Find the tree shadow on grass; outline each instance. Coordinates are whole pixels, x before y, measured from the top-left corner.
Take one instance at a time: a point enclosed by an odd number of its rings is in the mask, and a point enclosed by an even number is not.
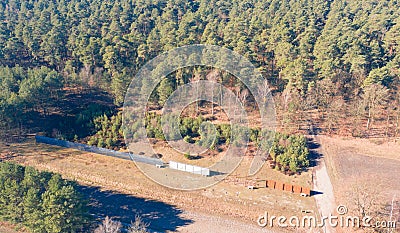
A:
[[[154,230],[163,232],[168,231],[176,231],[178,227],[184,226],[193,223],[194,220],[182,218],[180,215],[183,211],[172,205],[163,202],[141,198],[117,192],[105,190],[102,190],[98,187],[82,186],[78,186],[78,188],[89,201],[89,213],[99,220],[99,222],[107,216],[111,217],[115,220],[119,221],[125,226],[134,221],[136,216],[140,216],[145,223],[149,224],[148,228]]]

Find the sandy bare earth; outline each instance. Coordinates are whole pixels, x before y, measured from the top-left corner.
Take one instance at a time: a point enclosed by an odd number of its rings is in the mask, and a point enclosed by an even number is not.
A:
[[[234,233],[239,233],[250,232],[254,233],[263,232],[279,232],[277,231],[266,228],[262,228],[256,225],[246,223],[226,218],[221,217],[195,213],[191,212],[184,212],[181,216],[193,220],[192,224],[186,226],[180,227],[176,230],[179,232],[202,233],[206,232],[215,233],[227,233],[225,232]]]
[[[322,148],[318,148],[318,152],[322,155],[318,162],[318,166],[314,169],[314,177],[313,181],[314,187],[312,189],[321,193],[314,195],[315,200],[319,210],[321,216],[328,216],[331,214],[335,213],[336,204],[335,203],[335,199],[334,195],[333,188],[326,166],[324,159],[324,151]],[[337,232],[332,227],[328,226],[323,231],[327,233],[333,232]],[[319,143],[318,137],[316,137],[317,142]]]
[[[323,194],[318,194],[314,196],[321,216],[328,216],[331,214],[335,213],[335,208],[336,208],[334,196],[333,189],[326,167],[325,163],[322,159],[320,163],[315,171],[314,182],[314,190],[317,190]],[[326,233],[335,232],[335,230],[328,226],[325,230]]]

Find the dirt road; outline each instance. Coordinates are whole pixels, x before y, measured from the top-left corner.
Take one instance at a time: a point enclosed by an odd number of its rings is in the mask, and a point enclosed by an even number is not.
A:
[[[327,170],[324,160],[324,155],[326,156],[323,149],[321,145],[317,150],[322,155],[319,160],[317,166],[314,171],[313,176],[314,177],[313,182],[313,190],[320,193],[315,194],[314,196],[321,216],[328,216],[336,213],[336,207],[333,189],[333,187],[329,176]],[[331,226],[327,226],[324,228],[324,232],[326,233],[337,232]],[[316,142],[320,144],[317,135],[315,137]]]
[[[225,232],[234,233],[242,233],[246,232],[257,233],[268,233],[279,232],[266,228],[262,228],[256,225],[251,224],[238,221],[227,218],[208,215],[190,212],[185,211],[182,215],[187,218],[193,220],[192,224],[180,227],[176,230],[179,232],[189,233],[203,233],[207,232],[218,233],[227,233]]]

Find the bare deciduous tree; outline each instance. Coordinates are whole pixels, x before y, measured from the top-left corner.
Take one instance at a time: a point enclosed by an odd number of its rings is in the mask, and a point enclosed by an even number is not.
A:
[[[397,91],[396,91],[394,104],[396,104],[396,108],[397,110],[396,114],[395,127],[395,132],[394,134],[396,139],[399,135],[400,131],[400,106],[399,108],[400,104],[400,90],[399,90]]]
[[[363,217],[368,216],[375,217],[382,206],[381,199],[382,201],[382,194],[377,190],[381,190],[377,187],[372,185],[367,182],[357,182],[351,189],[348,193],[348,199],[350,203],[349,210],[352,210],[352,212],[362,218]]]
[[[249,95],[249,93],[248,89],[242,89],[244,90],[240,91],[239,96],[241,102],[244,108],[245,108],[247,103],[247,99]]]
[[[390,212],[391,208],[389,204],[385,201],[385,197],[381,190],[385,189],[381,186],[376,184],[372,184],[370,180],[377,180],[377,178],[372,178],[371,178],[356,182],[348,193],[349,209],[349,213],[362,219],[367,216],[372,220],[369,224],[374,225],[378,221],[390,221]],[[386,228],[380,229],[361,225],[362,232],[388,232]]]
[[[106,216],[106,217],[99,226],[95,229],[94,233],[119,233],[121,232],[122,224],[118,221],[113,221],[111,217]]]
[[[188,80],[192,83],[196,82],[197,81],[201,80],[201,75],[199,71],[193,70],[193,74],[191,78]],[[195,106],[196,106],[195,110],[195,114],[193,115],[197,115],[197,114],[199,110],[199,101],[196,101]],[[196,100],[199,96],[199,89],[197,85],[196,88]]]
[[[134,222],[132,222],[128,230],[128,233],[148,233],[147,229],[148,225],[149,224],[144,223],[141,217],[140,216],[136,216]]]
[[[367,111],[368,115],[368,119],[366,128],[369,129],[371,124],[374,120],[380,109],[386,104],[389,94],[389,90],[385,87],[379,84],[372,84],[364,88],[364,92],[362,96],[362,102],[363,108]]]
[[[207,74],[206,78],[210,81],[215,82],[217,82],[220,77],[220,75],[218,71],[219,70],[212,70],[211,72]],[[212,100],[211,104],[212,116],[214,116],[214,86],[212,86],[212,91],[211,89],[212,95]]]
[[[395,222],[396,226],[400,221],[400,201],[396,200],[396,196],[395,194],[392,198],[392,200],[389,205],[388,203],[388,208],[385,208],[389,211],[387,211],[388,215],[388,221],[393,222]],[[387,232],[395,232],[395,229],[389,229],[388,227]]]
[[[325,127],[326,127],[329,133],[331,133],[333,129],[339,125],[339,121],[342,116],[343,110],[345,103],[342,97],[337,97],[330,103],[326,111],[325,123]]]
[[[258,86],[257,93],[263,100],[263,103],[266,103],[268,99],[269,94],[270,96],[270,91],[268,83],[268,82],[266,79]]]

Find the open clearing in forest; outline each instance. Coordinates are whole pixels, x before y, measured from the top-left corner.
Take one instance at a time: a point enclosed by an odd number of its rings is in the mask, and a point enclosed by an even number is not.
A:
[[[233,184],[234,180],[245,176],[251,161],[249,157],[245,157],[242,163],[238,168],[227,180],[209,188],[196,191],[179,191],[166,188],[155,183],[144,176],[132,161],[124,160],[76,150],[41,144],[36,144],[32,139],[21,143],[8,144],[0,143],[0,150],[3,155],[11,155],[8,159],[25,165],[29,165],[42,170],[47,170],[60,173],[66,178],[76,180],[83,185],[99,187],[102,189],[145,200],[164,203],[180,210],[195,214],[187,214],[192,217],[199,213],[205,216],[215,216],[222,219],[226,218],[254,226],[259,215],[267,211],[271,214],[289,216],[294,214],[302,216],[302,210],[310,210],[312,214],[317,214],[314,198],[305,198],[291,193],[264,188],[249,190],[243,186]],[[272,179],[311,187],[311,171],[302,174],[289,177],[265,166],[254,178]],[[131,212],[132,216],[119,216],[111,210],[107,215],[133,219],[135,215]],[[118,199],[115,199],[113,205],[126,209],[125,203],[118,203]],[[156,221],[143,216],[146,221]],[[185,225],[178,229],[184,231]],[[140,213],[140,205],[136,208]]]

